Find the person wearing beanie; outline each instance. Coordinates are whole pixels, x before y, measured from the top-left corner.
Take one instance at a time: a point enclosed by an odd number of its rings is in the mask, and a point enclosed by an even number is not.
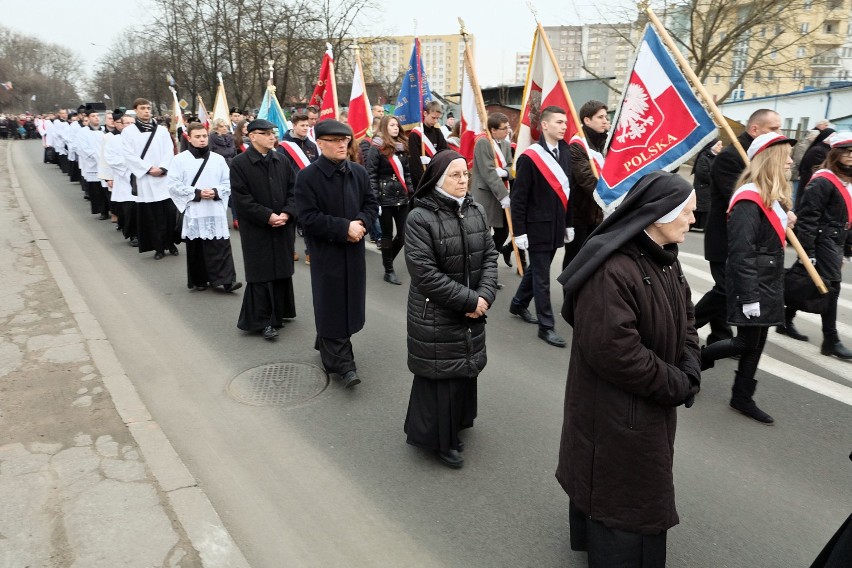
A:
[[[360,384],[350,337],[364,327],[366,315],[366,267],[364,237],[378,215],[378,203],[370,187],[369,177],[365,168],[347,159],[352,138],[352,128],[332,118],[317,123],[314,131],[321,156],[300,171],[296,178],[295,195],[296,210],[303,227],[305,240],[311,255],[311,282],[316,330],[315,348],[319,351],[326,373],[340,375],[344,389]]]
[[[798,218],[796,233],[806,253],[829,289],[827,301],[821,312],[823,339],[821,350],[822,355],[835,356],[844,360],[852,360],[852,352],[841,343],[836,326],[837,310],[842,278],[842,265],[852,258],[852,182],[852,133],[845,132],[835,134],[826,139],[830,149],[821,168],[813,174],[807,186],[801,190],[802,198],[796,212]],[[793,323],[797,308],[788,301],[785,311],[785,323],[777,328],[778,332],[797,340],[808,341],[808,337],[798,332]]]
[[[786,244],[786,228],[795,225],[796,215],[789,209],[792,204],[789,174],[792,165],[791,150],[796,141],[774,131],[755,137],[747,151],[750,163],[738,180],[728,208],[728,257],[726,265],[727,319],[729,324],[737,326],[737,337],[708,345],[702,352],[702,369],[712,368],[715,360],[736,355],[739,359],[732,389],[730,407],[763,424],[772,424],[775,420],[756,405],[753,399],[757,383],[754,379],[769,329],[784,322],[784,251]]]
[[[675,174],[658,171],[642,177],[615,211],[600,224],[558,279],[566,295],[561,315],[574,327],[565,397],[563,425],[556,478],[569,498],[570,543],[572,550],[587,551],[589,566],[666,567],[666,531],[678,523],[673,480],[674,448],[678,405],[691,406],[700,387],[700,354],[689,287],[678,260],[678,244],[683,242],[694,220],[695,194],[688,181]]]
[[[459,453],[465,446],[458,437],[461,430],[472,427],[477,411],[477,377],[486,365],[485,314],[494,301],[497,288],[497,254],[483,207],[474,201],[468,193],[469,176],[465,158],[457,152],[446,150],[437,153],[426,168],[412,203],[412,210],[406,223],[405,257],[411,281],[407,308],[408,368],[414,375],[404,429],[409,444],[437,452],[442,463],[452,468],[462,468],[463,460]]]

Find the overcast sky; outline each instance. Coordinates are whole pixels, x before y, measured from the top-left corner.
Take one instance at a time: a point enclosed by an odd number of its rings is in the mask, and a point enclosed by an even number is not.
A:
[[[365,20],[357,31],[358,35],[409,35],[414,33],[416,18],[418,35],[441,35],[459,33],[457,18],[462,16],[468,29],[475,37],[477,48],[477,72],[482,86],[514,82],[514,64],[516,52],[529,52],[535,23],[525,0],[434,0],[430,2],[386,2],[387,8],[372,21]],[[35,0],[28,3],[17,0],[0,0],[0,23],[17,31],[68,47],[83,57],[89,73],[121,30],[115,26],[119,13],[127,23],[147,20],[147,8],[151,4],[145,0]],[[626,0],[536,0],[534,4],[544,25],[571,25],[614,21],[635,3]],[[73,24],[69,19],[72,13],[80,16]],[[99,13],[103,15],[101,22],[96,24]]]

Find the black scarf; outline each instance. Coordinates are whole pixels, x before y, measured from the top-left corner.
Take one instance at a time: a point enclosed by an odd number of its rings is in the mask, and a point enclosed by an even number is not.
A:
[[[604,152],[605,145],[608,134],[607,132],[599,133],[591,129],[585,125],[583,127],[587,142],[592,149],[602,153]]]
[[[152,119],[147,123],[143,123],[139,118],[135,118],[135,123],[140,132],[149,133],[157,127],[156,122]]]
[[[209,145],[202,148],[198,148],[190,144],[188,147],[189,152],[197,159],[204,159],[210,152]]]

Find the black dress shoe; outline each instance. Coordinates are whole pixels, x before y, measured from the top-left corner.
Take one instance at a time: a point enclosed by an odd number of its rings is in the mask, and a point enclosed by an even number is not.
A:
[[[195,290],[201,292],[199,291],[204,291],[208,289],[208,286],[206,285],[198,285],[200,286],[195,286]]]
[[[179,250],[175,247],[173,246],[169,248],[169,251],[172,256],[178,256],[179,254]]]
[[[164,253],[160,252],[156,252],[153,258],[156,260],[159,260],[164,258]]]
[[[532,324],[538,324],[539,320],[534,316],[530,312],[527,308],[514,307],[516,306],[510,304],[509,312],[514,315],[520,317],[524,322]]]
[[[396,285],[401,285],[402,283],[396,275],[394,271],[384,273],[384,281]]]
[[[451,449],[446,451],[438,451],[438,456],[442,463],[449,467],[456,469],[462,468],[464,461],[457,450]]]
[[[242,282],[234,282],[223,285],[223,290],[226,292],[231,292],[241,288],[243,286]]]
[[[565,339],[558,335],[551,329],[540,329],[537,336],[547,343],[554,346],[562,348],[566,347],[566,343]]]
[[[498,282],[496,285],[496,289],[498,290],[502,290],[504,288],[503,284],[502,284]]]
[[[343,386],[345,388],[350,388],[361,383],[356,371],[352,370],[353,371],[348,371],[342,376]]]
[[[131,247],[138,247],[138,238],[134,237],[132,237],[129,243]]]
[[[792,321],[788,321],[785,325],[781,325],[777,326],[776,330],[779,334],[786,335],[792,339],[800,341],[808,341],[809,337],[799,332]]]
[[[457,445],[457,451],[459,452],[463,452],[464,450],[465,445],[464,442],[460,441],[459,441]]]
[[[105,220],[109,219],[109,216],[106,214],[101,214],[98,219],[101,220]]]
[[[274,340],[278,335],[277,330],[272,326],[267,326],[262,333],[262,337],[266,340]]]

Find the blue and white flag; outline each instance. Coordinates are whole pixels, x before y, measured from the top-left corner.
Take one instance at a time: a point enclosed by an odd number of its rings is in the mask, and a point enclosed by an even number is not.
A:
[[[405,130],[409,130],[422,122],[422,113],[424,104],[432,100],[431,91],[423,68],[422,59],[420,55],[420,39],[415,38],[414,45],[407,71],[403,79],[401,90],[398,97],[394,114],[399,120],[401,125]]]
[[[280,141],[283,136],[291,127],[285,116],[274,91],[275,87],[268,86],[260,106],[257,117],[259,119],[265,119],[275,124],[278,129],[277,137]]]
[[[716,126],[652,26],[647,25],[620,104],[612,122],[613,126],[607,141],[608,150],[595,193],[595,198],[606,214],[610,213],[639,179],[650,172],[660,170],[671,171],[687,160],[717,135]]]

